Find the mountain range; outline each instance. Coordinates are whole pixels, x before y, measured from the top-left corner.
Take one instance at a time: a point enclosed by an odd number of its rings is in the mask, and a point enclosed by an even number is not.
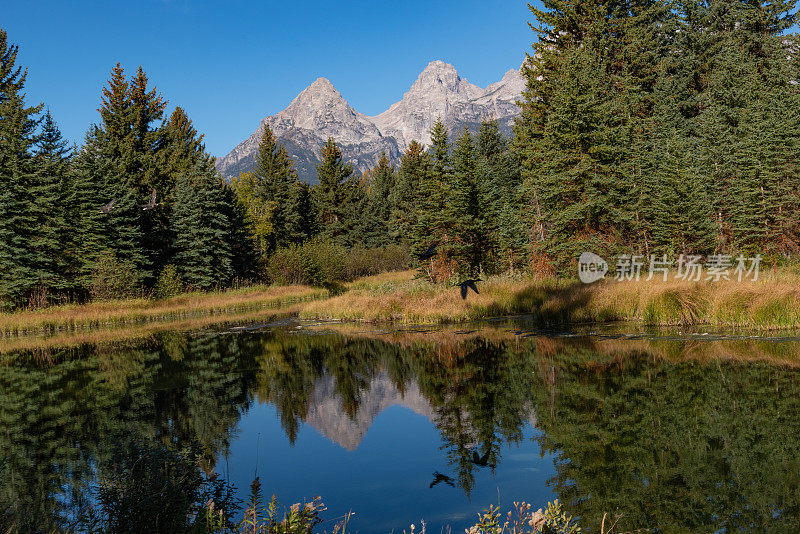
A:
[[[429,130],[439,116],[452,134],[465,126],[473,129],[485,118],[495,118],[507,134],[519,110],[516,103],[525,87],[525,79],[518,70],[509,69],[500,81],[481,88],[460,77],[454,66],[438,60],[429,63],[400,101],[376,116],[368,116],[355,110],[325,77],[319,78],[306,88],[281,112],[264,118],[254,132],[224,157],[217,158],[216,167],[223,176],[230,177],[251,169],[265,124],[269,125],[294,162],[299,177],[309,183],[315,183],[320,148],[330,136],[342,147],[343,157],[358,172],[363,172],[373,167],[384,151],[395,164],[413,139],[427,145],[430,141]]]

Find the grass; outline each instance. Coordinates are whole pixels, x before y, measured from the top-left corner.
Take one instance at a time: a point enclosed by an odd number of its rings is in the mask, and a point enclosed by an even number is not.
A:
[[[329,296],[328,290],[304,286],[254,286],[227,291],[203,293],[190,293],[163,300],[134,299],[99,302],[81,305],[70,305],[0,314],[0,337],[14,337],[22,335],[88,331],[100,329],[128,328],[135,325],[181,321],[189,319],[216,316],[224,320],[239,313],[266,309],[278,309]]]
[[[328,299],[312,302],[302,307],[299,315],[304,318],[412,324],[438,324],[469,321],[489,317],[529,313],[540,322],[548,325],[626,321],[647,325],[710,325],[768,330],[800,327],[800,276],[789,271],[768,273],[757,281],[690,282],[669,280],[631,281],[617,282],[609,279],[589,286],[569,280],[536,280],[507,276],[491,277],[479,285],[480,295],[470,293],[465,301],[461,298],[458,288],[443,284],[431,284],[415,278],[413,270],[364,278],[348,285],[346,291]]]
[[[49,345],[58,340],[68,344],[78,339],[88,342],[112,338],[111,330],[124,337],[145,336],[157,329],[208,326],[215,323],[252,320],[259,312],[266,311],[270,317],[296,315],[305,319],[422,325],[458,323],[499,316],[525,314],[544,325],[593,324],[621,321],[644,325],[709,325],[769,330],[800,328],[800,275],[787,270],[767,273],[758,281],[701,282],[663,281],[617,282],[609,280],[590,285],[568,280],[535,280],[521,276],[495,276],[479,284],[480,294],[471,293],[462,300],[458,287],[446,284],[431,284],[415,277],[415,271],[394,272],[362,278],[331,291],[307,286],[255,286],[219,292],[191,293],[164,300],[134,299],[65,306],[0,314],[0,349],[10,350],[27,346],[22,337],[47,336]]]

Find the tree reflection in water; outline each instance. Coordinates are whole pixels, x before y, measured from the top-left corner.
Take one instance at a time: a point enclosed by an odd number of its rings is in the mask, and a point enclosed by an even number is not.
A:
[[[330,334],[304,335],[282,330],[235,334],[167,332],[139,345],[121,343],[3,355],[0,388],[0,529],[24,532],[73,530],[94,513],[117,529],[132,525],[179,531],[208,499],[230,506],[230,489],[213,477],[216,460],[228,450],[237,422],[255,401],[274,404],[289,442],[294,442],[322,394],[333,396],[342,418],[369,425],[375,384],[387,378],[397,393],[416,396],[439,431],[451,470],[435,474],[433,484],[456,484],[469,494],[477,469],[495,469],[504,444],[519,442],[529,420],[539,427],[541,450],[557,455],[556,474],[550,482],[569,512],[582,518],[589,530],[598,528],[604,513],[619,514],[621,529],[656,528],[663,530],[796,530],[800,521],[800,385],[795,368],[762,362],[674,360],[660,348],[617,351],[587,339],[569,341],[535,338],[525,342],[506,336],[387,339]]]

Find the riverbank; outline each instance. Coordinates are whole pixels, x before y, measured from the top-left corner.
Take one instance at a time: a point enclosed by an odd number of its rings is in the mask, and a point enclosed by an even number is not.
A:
[[[534,280],[521,276],[500,276],[478,283],[479,295],[470,291],[466,299],[462,299],[458,287],[444,284],[431,284],[415,277],[415,271],[402,271],[366,277],[344,285],[334,291],[306,286],[255,286],[220,292],[187,294],[164,300],[134,299],[65,306],[0,314],[0,337],[49,336],[136,328],[139,334],[152,330],[142,326],[175,327],[188,324],[207,326],[216,323],[248,320],[261,311],[269,311],[268,317],[297,316],[303,319],[422,325],[456,323],[501,316],[525,314],[541,325],[596,324],[623,321],[641,325],[680,326],[705,325],[766,330],[800,328],[800,276],[787,272],[770,273],[758,281],[700,282],[626,282],[604,281],[590,285],[568,280]]]
[[[787,272],[770,273],[756,281],[687,282],[681,281],[603,281],[589,285],[567,280],[532,280],[524,277],[500,276],[478,283],[480,294],[469,293],[466,299],[461,298],[459,288],[443,284],[430,284],[414,277],[413,270],[364,278],[349,285],[346,291],[330,298],[309,303],[301,308],[300,317],[310,319],[421,324],[439,324],[468,321],[505,315],[526,314],[545,325],[558,325],[623,321],[647,325],[677,326],[708,325],[769,330],[800,327],[800,276]]]
[[[219,321],[234,320],[239,315],[262,310],[270,310],[276,315],[291,315],[299,312],[298,304],[330,296],[329,290],[305,286],[252,286],[227,291],[200,293],[188,293],[164,300],[134,299],[106,301],[79,305],[69,305],[0,314],[0,337],[15,337],[27,335],[55,334],[66,332],[83,332],[124,328],[155,323],[163,324],[184,322],[191,319],[217,317]]]

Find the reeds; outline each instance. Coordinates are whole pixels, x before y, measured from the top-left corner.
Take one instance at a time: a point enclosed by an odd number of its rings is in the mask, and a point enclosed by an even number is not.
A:
[[[788,272],[772,273],[758,281],[742,281],[698,282],[649,280],[618,282],[609,279],[589,286],[573,281],[551,279],[539,280],[513,278],[507,276],[491,277],[479,285],[480,295],[470,294],[466,300],[461,299],[458,288],[443,284],[433,284],[413,278],[413,271],[372,277],[352,283],[345,292],[337,296],[305,305],[300,313],[301,318],[329,319],[412,324],[437,324],[468,321],[489,317],[518,314],[529,314],[543,324],[554,325],[627,321],[645,325],[711,325],[769,330],[800,327],[800,277]]]
[[[211,316],[226,316],[248,311],[280,308],[325,297],[329,294],[328,290],[304,286],[255,286],[246,288],[217,292],[185,294],[164,300],[152,300],[143,298],[92,303],[83,305],[69,305],[43,309],[0,314],[0,337],[12,337],[22,335],[86,331],[109,329],[160,322],[178,321]]]
[[[130,329],[152,324],[184,323],[213,316],[219,322],[262,310],[295,314],[303,318],[417,325],[456,323],[507,315],[527,314],[543,325],[595,324],[622,321],[645,325],[709,325],[767,330],[800,328],[800,276],[787,271],[774,272],[757,281],[688,282],[651,280],[618,282],[611,280],[585,285],[575,281],[551,279],[538,280],[517,276],[492,276],[479,285],[480,294],[471,293],[463,300],[457,287],[445,284],[433,284],[415,277],[414,270],[377,275],[359,279],[334,291],[306,286],[256,286],[218,292],[186,294],[164,300],[134,299],[65,306],[0,314],[0,338],[16,338],[20,336],[92,332],[102,330]]]

